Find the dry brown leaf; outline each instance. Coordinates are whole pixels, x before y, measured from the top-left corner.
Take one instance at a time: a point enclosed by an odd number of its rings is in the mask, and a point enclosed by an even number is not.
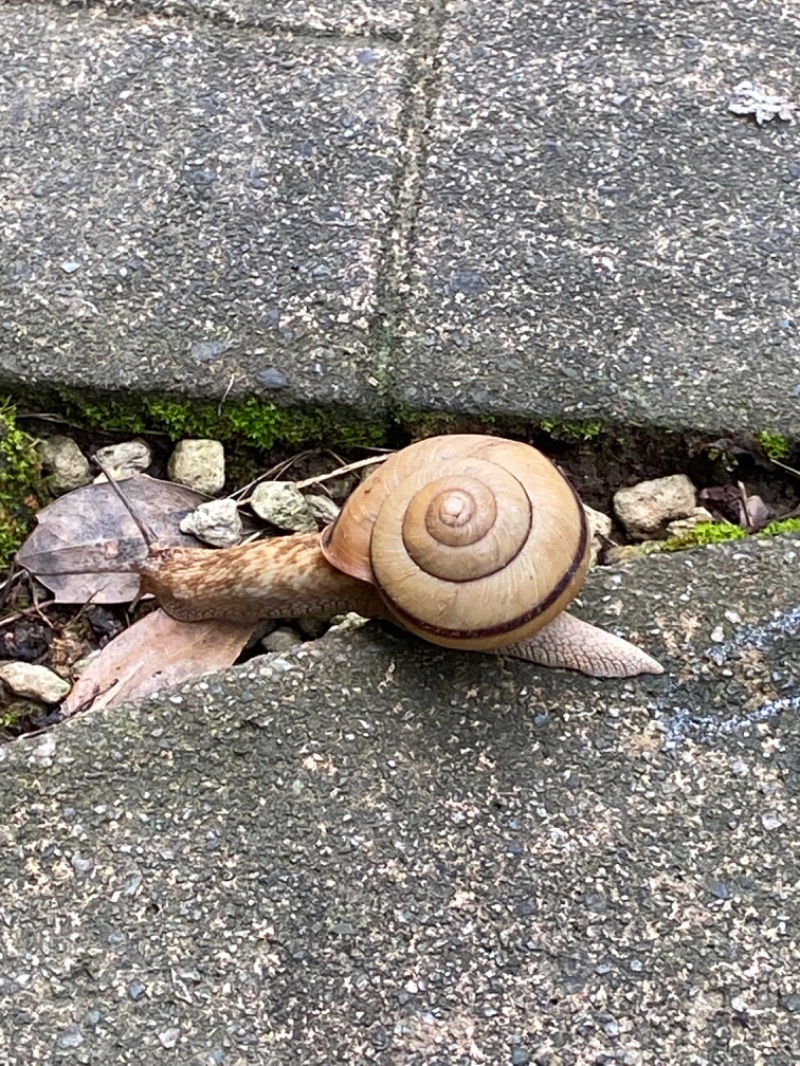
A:
[[[132,570],[147,554],[147,546],[134,521],[108,483],[89,485],[66,494],[44,508],[37,515],[37,527],[18,552],[17,562],[54,593],[55,602],[105,604],[131,601],[138,594],[139,578]],[[202,495],[177,484],[140,476],[124,481],[123,490],[143,522],[152,530],[160,546],[199,546],[195,539],[180,532],[179,521],[205,499]]]
[[[172,618],[159,608],[144,617],[111,641],[88,666],[60,708],[66,717],[89,707],[96,709],[115,705],[125,700],[143,698],[167,686],[232,665],[252,633],[253,624],[215,621],[203,622],[182,622]]]

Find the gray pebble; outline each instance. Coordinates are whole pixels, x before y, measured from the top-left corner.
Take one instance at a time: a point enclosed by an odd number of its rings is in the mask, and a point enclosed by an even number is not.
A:
[[[158,1034],[158,1038],[163,1047],[167,1049],[171,1049],[175,1047],[180,1037],[180,1031],[176,1026],[159,1032]]]
[[[83,1042],[84,1038],[79,1025],[75,1023],[69,1023],[59,1034],[57,1038],[58,1047],[66,1049],[79,1047]]]
[[[270,389],[279,390],[286,388],[288,385],[288,378],[283,372],[274,367],[268,367],[261,371],[257,375],[257,379],[259,383]]]

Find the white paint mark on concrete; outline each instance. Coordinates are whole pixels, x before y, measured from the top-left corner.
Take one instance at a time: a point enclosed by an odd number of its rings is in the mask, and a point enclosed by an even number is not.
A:
[[[757,708],[735,716],[722,719],[694,713],[686,707],[676,707],[667,718],[661,720],[665,733],[663,746],[664,750],[674,750],[680,747],[686,740],[691,739],[703,742],[710,742],[720,737],[739,733],[746,735],[756,724],[775,718],[784,713],[800,713],[800,695],[766,701]]]
[[[800,606],[788,611],[780,612],[778,616],[766,622],[755,625],[744,625],[729,639],[708,649],[703,653],[706,658],[718,665],[726,659],[747,648],[762,650],[770,648],[777,639],[796,638],[800,633]]]
[[[765,701],[759,707],[722,719],[694,712],[684,706],[674,707],[665,715],[655,708],[655,717],[665,729],[664,750],[675,750],[689,739],[709,743],[721,737],[737,734],[745,735],[758,723],[771,720],[783,714],[800,712],[800,694]],[[702,653],[702,657],[718,666],[722,666],[727,660],[735,659],[748,650],[768,651],[781,642],[800,637],[800,607],[779,613],[774,619],[758,624],[741,626],[731,638],[708,648]]]

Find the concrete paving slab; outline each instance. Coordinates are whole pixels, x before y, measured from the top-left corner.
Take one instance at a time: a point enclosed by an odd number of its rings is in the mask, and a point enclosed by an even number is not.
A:
[[[8,384],[66,383],[73,387],[176,389],[194,395],[262,394],[290,401],[338,402],[379,413],[368,334],[401,144],[399,129],[405,56],[394,43],[277,35],[199,20],[113,17],[104,11],[25,3],[0,9],[0,107],[6,116],[2,161],[3,282],[0,286],[0,377]],[[341,4],[330,11],[343,16],[366,5]]]
[[[434,649],[376,625],[184,687],[159,699],[84,717],[1,749],[0,1059],[4,1062],[142,1063],[170,1056],[181,1063],[327,1066],[334,1062],[453,1066],[481,1063],[791,1066],[800,1054],[798,795],[800,788],[800,538],[786,539],[641,560],[620,572],[594,572],[583,614],[634,636],[665,659],[665,676],[612,684]]]
[[[210,18],[226,20],[237,25],[247,24],[273,32],[344,34],[355,36],[383,36],[399,38],[411,30],[416,12],[420,6],[418,0],[107,0],[106,6],[112,10],[140,11],[145,10],[169,16],[180,14],[203,15]]]
[[[800,267],[800,161],[797,123],[757,121],[727,110],[727,94],[745,79],[800,104],[800,12],[795,5],[696,2],[584,4],[574,0],[450,4],[439,56],[440,78],[415,233],[410,315],[396,372],[398,398],[413,407],[519,416],[587,417],[698,429],[782,427],[800,433],[800,357],[797,278]]]

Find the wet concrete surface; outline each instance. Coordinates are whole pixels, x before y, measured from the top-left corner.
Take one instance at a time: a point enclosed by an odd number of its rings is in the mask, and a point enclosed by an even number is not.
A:
[[[798,143],[796,123],[729,111],[730,94],[745,80],[793,104],[799,97],[800,16],[780,4],[585,5],[553,3],[369,2],[254,4],[246,0],[144,0],[85,8],[37,3],[5,6],[0,13],[1,107],[7,117],[2,220],[0,383],[15,392],[42,386],[109,391],[136,389],[214,398],[256,396],[282,404],[331,406],[387,423],[416,411],[523,420],[599,420],[707,433],[771,430],[797,437],[800,364],[796,325]]]
[[[650,559],[616,573],[594,573],[579,613],[640,642],[665,662],[665,676],[610,683],[481,656],[443,652],[375,624],[194,683],[156,699],[83,717],[0,750],[0,800],[4,814],[0,937],[3,1062],[141,1062],[173,1052],[178,1062],[219,1063],[762,1063],[789,1066],[800,1053],[797,865],[800,632],[796,576],[800,541],[786,540]]]

